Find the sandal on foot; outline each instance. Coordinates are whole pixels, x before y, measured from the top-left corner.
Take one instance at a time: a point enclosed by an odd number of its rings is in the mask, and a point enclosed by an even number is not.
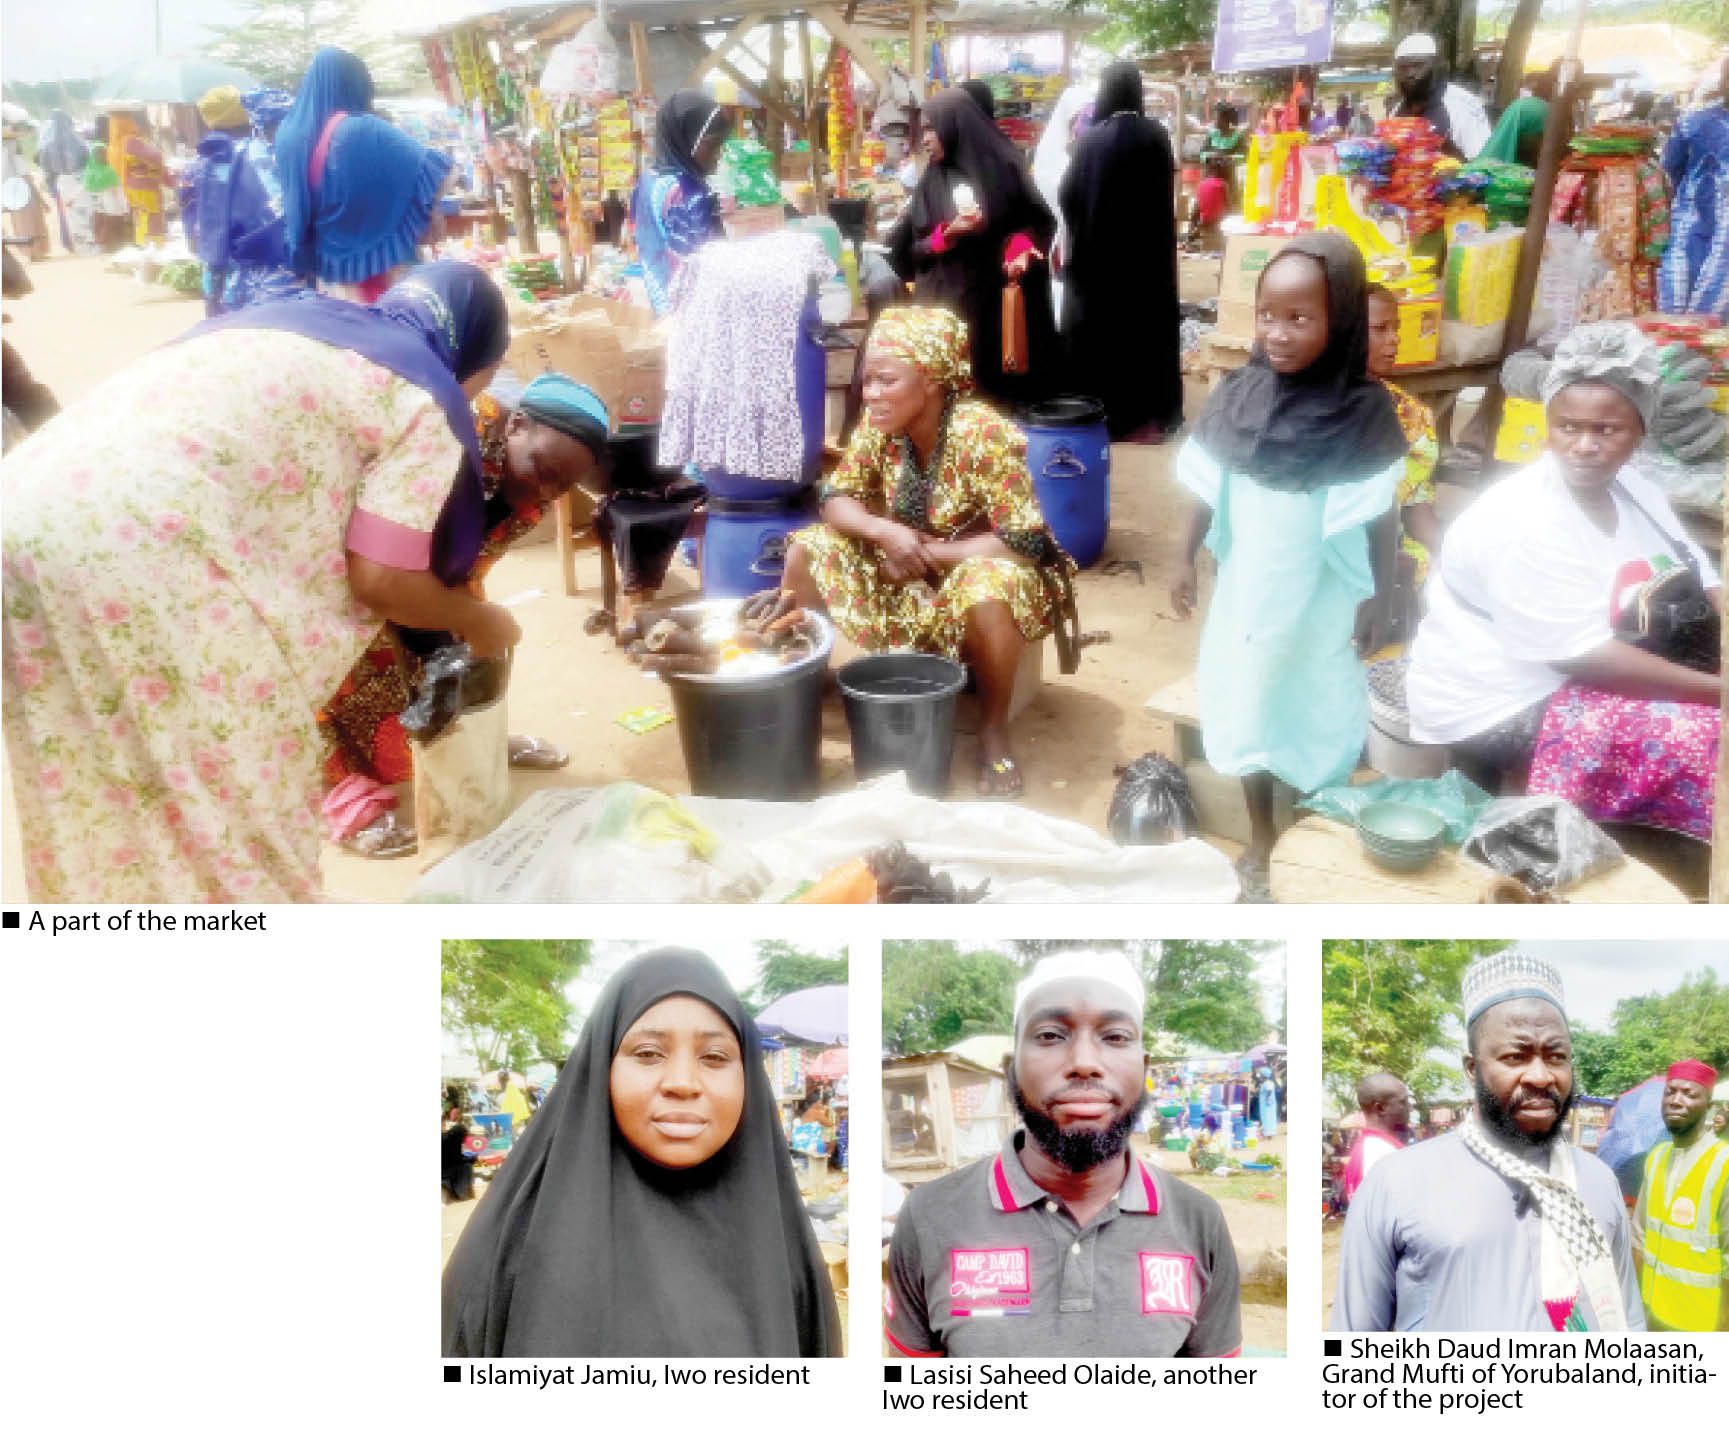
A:
[[[1270,888],[1270,871],[1267,865],[1259,863],[1249,863],[1241,857],[1233,864],[1240,886],[1238,904],[1271,904],[1273,900]]]
[[[1024,782],[1018,765],[1013,758],[1007,756],[990,761],[981,758],[978,764],[978,775],[977,784],[980,795],[989,799],[1012,800],[1020,797],[1024,790]]]
[[[413,827],[400,819],[395,812],[385,812],[360,830],[340,840],[339,844],[345,849],[371,859],[383,860],[400,858],[415,853],[418,848],[417,835]]]
[[[568,752],[555,744],[544,742],[531,736],[513,736],[509,737],[509,764],[513,767],[535,770],[553,770],[564,767],[569,761]]]

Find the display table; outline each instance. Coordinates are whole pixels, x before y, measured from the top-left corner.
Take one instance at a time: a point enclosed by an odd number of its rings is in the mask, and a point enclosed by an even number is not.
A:
[[[1444,848],[1424,870],[1408,873],[1389,872],[1368,860],[1352,827],[1317,815],[1308,815],[1285,832],[1272,852],[1270,878],[1273,899],[1280,903],[1394,903],[1439,902],[1476,905],[1493,878],[1483,867],[1460,861],[1457,851]],[[1646,865],[1630,857],[1621,864],[1560,894],[1562,902],[1591,904],[1685,903],[1687,898],[1677,887]]]

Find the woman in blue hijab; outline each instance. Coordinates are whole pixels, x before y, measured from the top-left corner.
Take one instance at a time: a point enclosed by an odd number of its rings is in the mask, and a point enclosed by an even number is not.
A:
[[[311,275],[311,189],[308,176],[313,152],[333,114],[364,114],[371,113],[375,86],[366,65],[358,56],[336,47],[324,47],[314,55],[287,115],[282,120],[276,136],[276,158],[281,173],[283,209],[288,226],[290,256],[297,271]]]
[[[710,240],[723,235],[718,202],[706,179],[716,167],[730,124],[718,103],[698,90],[680,90],[668,100],[657,120],[655,163],[639,182],[632,199],[631,215],[649,296],[657,315],[669,312],[671,279],[682,259]]]

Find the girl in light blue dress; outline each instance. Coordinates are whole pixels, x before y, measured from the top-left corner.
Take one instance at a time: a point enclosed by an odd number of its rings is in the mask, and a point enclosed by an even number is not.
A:
[[[1367,733],[1367,691],[1360,658],[1383,644],[1383,595],[1391,589],[1397,530],[1396,492],[1408,446],[1387,389],[1367,376],[1366,278],[1362,258],[1342,235],[1315,232],[1290,241],[1264,270],[1256,294],[1256,345],[1248,364],[1224,378],[1176,462],[1176,477],[1195,499],[1171,596],[1179,616],[1188,616],[1196,601],[1195,555],[1203,539],[1218,561],[1218,577],[1201,637],[1197,681],[1204,752],[1214,770],[1242,778],[1252,838],[1237,865],[1245,901],[1268,901],[1268,867],[1284,799],[1345,778],[1354,769]]]

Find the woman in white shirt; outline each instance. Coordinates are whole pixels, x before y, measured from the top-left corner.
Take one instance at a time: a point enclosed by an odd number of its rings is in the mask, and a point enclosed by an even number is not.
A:
[[[1550,450],[1542,459],[1485,491],[1449,528],[1414,649],[1408,687],[1412,734],[1418,741],[1450,745],[1463,766],[1529,773],[1528,791],[1563,796],[1594,818],[1664,827],[1709,840],[1720,719],[1719,677],[1664,659],[1613,635],[1613,617],[1629,592],[1657,572],[1678,564],[1695,567],[1711,604],[1721,613],[1722,585],[1706,554],[1688,539],[1661,491],[1629,464],[1655,413],[1661,376],[1655,347],[1630,323],[1602,323],[1577,328],[1560,346],[1544,386]]]

